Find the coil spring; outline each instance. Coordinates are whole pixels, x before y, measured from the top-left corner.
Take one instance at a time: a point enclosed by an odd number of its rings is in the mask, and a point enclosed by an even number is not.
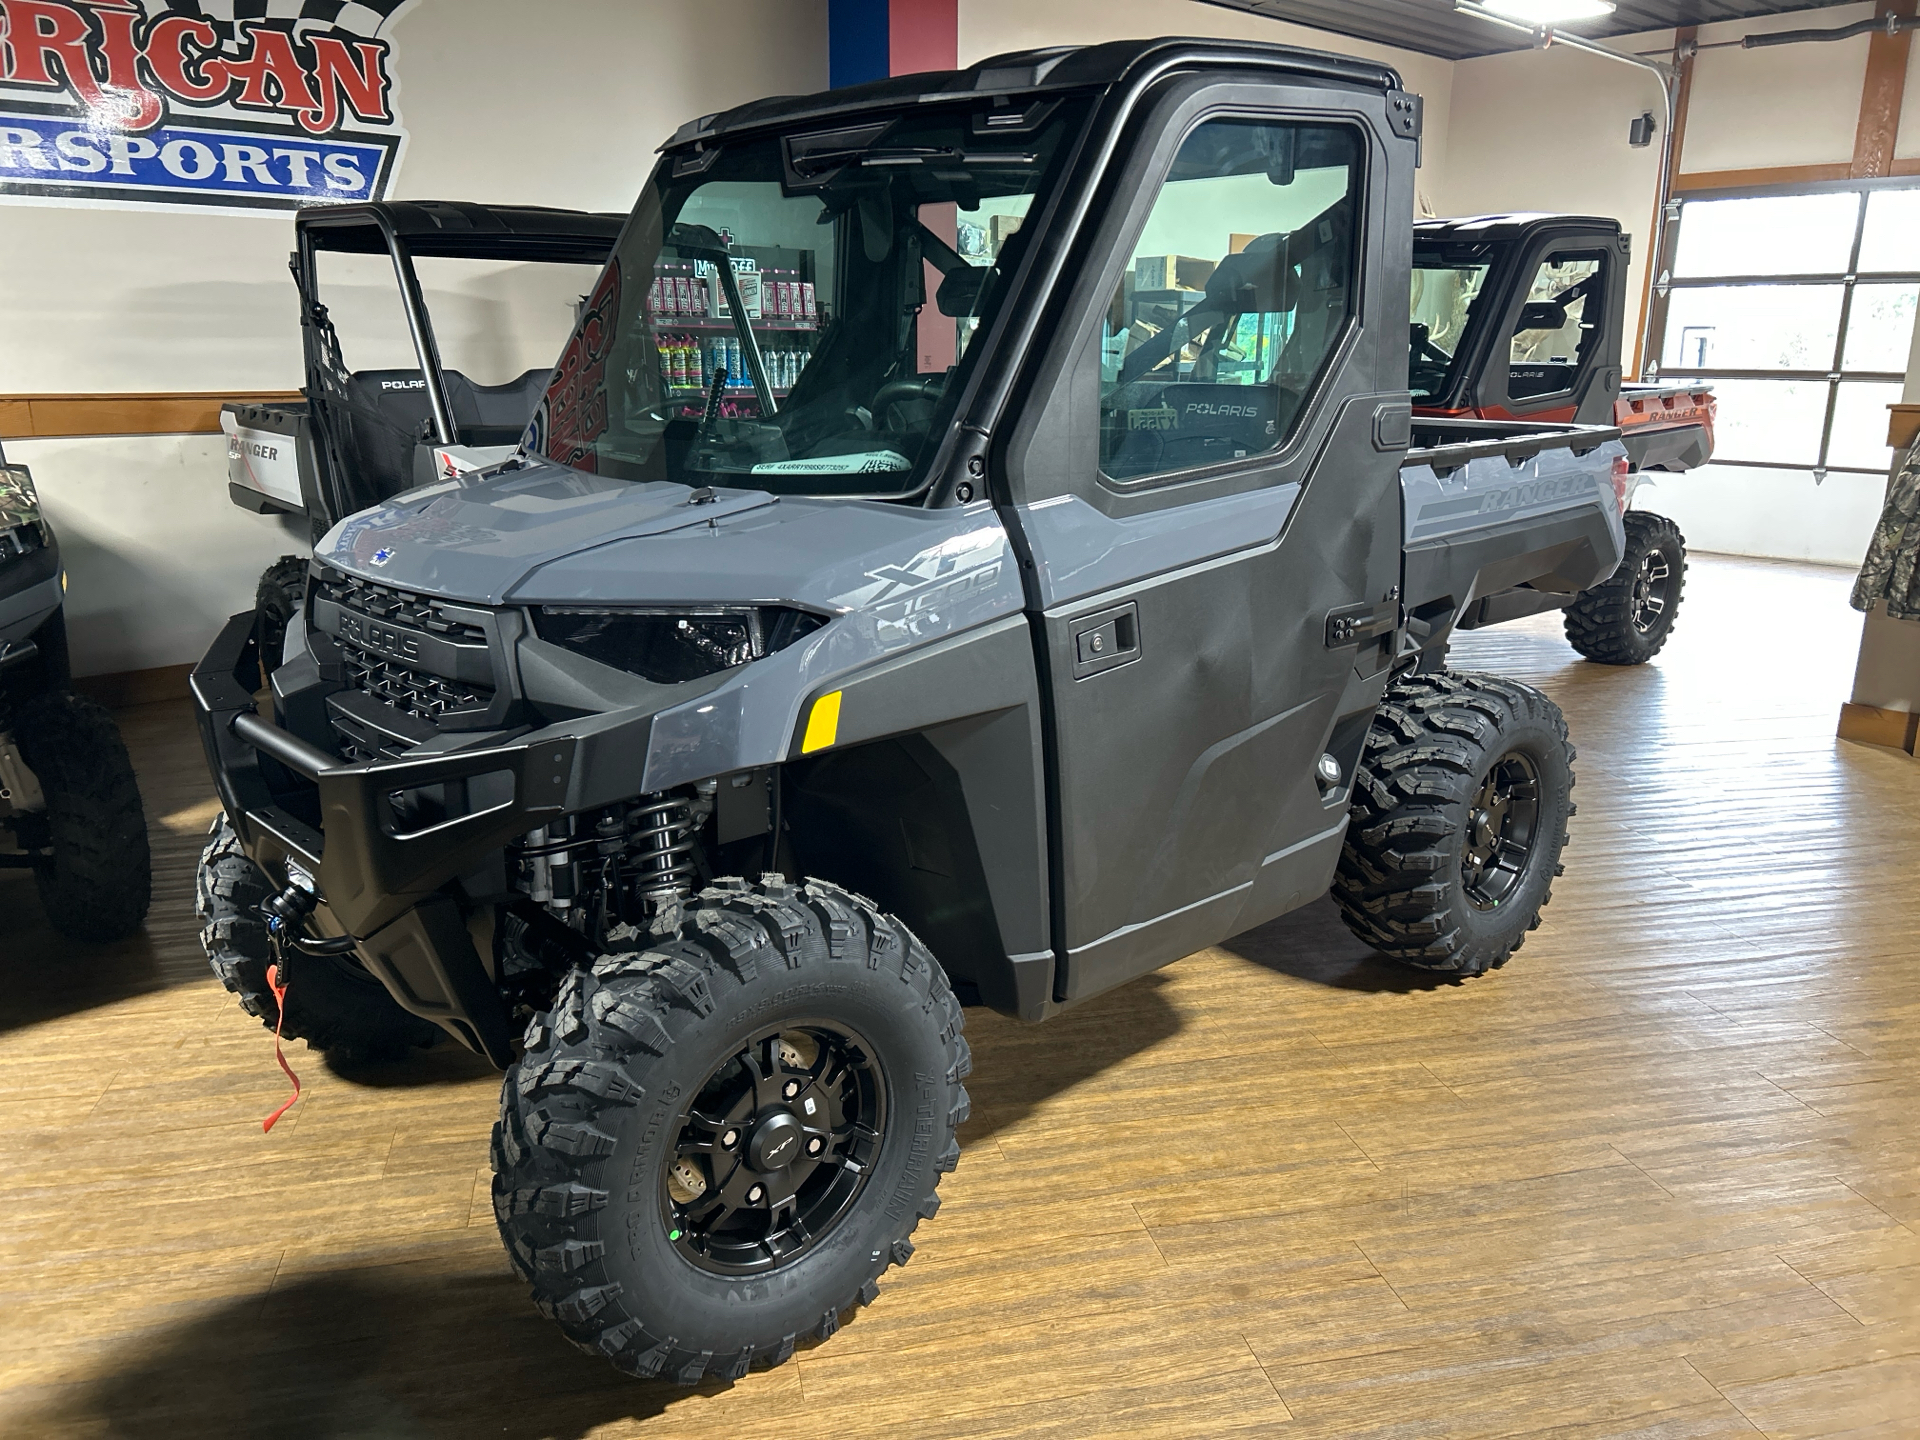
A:
[[[629,823],[633,828],[629,843],[638,891],[651,904],[690,899],[695,875],[690,804],[685,800],[668,798],[638,805],[630,812]]]

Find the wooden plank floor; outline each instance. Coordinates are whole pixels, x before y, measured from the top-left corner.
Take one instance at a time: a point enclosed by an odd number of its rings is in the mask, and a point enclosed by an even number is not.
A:
[[[914,1259],[842,1333],[778,1370],[691,1391],[630,1381],[566,1345],[507,1271],[486,1202],[486,1138],[497,1082],[478,1062],[446,1048],[408,1066],[341,1075],[301,1050],[307,1097],[270,1136],[258,1124],[284,1093],[267,1038],[207,976],[191,927],[191,864],[213,807],[183,707],[126,712],[158,843],[156,906],[145,938],[101,953],[60,946],[46,934],[19,876],[1,877],[0,1134],[0,1434],[97,1436],[999,1436],[1916,1437],[1920,1427],[1920,764],[1833,739],[1859,631],[1842,571],[1697,557],[1678,635],[1656,665],[1621,672],[1577,661],[1550,617],[1464,639],[1456,661],[1536,681],[1566,706],[1581,753],[1573,843],[1544,926],[1505,970],[1466,984],[1437,983],[1370,958],[1323,902],[1034,1029],[970,1011],[976,1067],[962,1162]]]

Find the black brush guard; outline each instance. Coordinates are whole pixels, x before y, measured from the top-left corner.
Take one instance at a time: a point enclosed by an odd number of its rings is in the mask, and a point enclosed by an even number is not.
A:
[[[311,873],[324,901],[317,917],[355,939],[358,958],[405,1009],[440,1026],[503,1069],[513,1059],[510,1015],[448,884],[475,869],[509,840],[566,811],[579,742],[573,738],[531,739],[412,760],[346,763],[257,714],[253,682],[260,674],[252,612],[232,616],[190,678],[205,753],[223,804],[246,852],[277,883],[284,883],[289,861]],[[442,817],[422,823],[421,810]]]

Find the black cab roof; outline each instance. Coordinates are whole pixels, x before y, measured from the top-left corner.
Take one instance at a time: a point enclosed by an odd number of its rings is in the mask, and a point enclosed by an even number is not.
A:
[[[1596,231],[1618,235],[1622,228],[1616,218],[1543,212],[1510,212],[1467,217],[1418,220],[1414,228],[1415,243],[1502,243],[1526,239],[1539,234],[1556,231]]]
[[[315,250],[384,255],[397,238],[412,255],[566,263],[603,263],[610,254],[627,216],[548,207],[486,205],[459,201],[409,200],[308,207],[297,214],[294,225],[302,243]]]
[[[975,96],[1003,101],[1010,96],[1106,87],[1129,79],[1152,76],[1184,65],[1234,66],[1283,71],[1313,78],[1343,81],[1385,91],[1400,91],[1402,78],[1391,67],[1351,57],[1279,44],[1184,37],[1165,37],[1073,47],[1055,47],[995,55],[964,69],[909,74],[802,96],[774,96],[682,124],[662,149],[670,150],[732,133],[837,116],[852,111]]]

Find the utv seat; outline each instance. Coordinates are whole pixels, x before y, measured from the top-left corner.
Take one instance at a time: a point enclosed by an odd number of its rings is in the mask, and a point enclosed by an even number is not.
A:
[[[416,468],[418,448],[432,443],[431,403],[421,370],[396,369],[355,372],[346,382],[347,420],[345,442],[357,494],[364,504],[376,503],[421,483],[432,467]],[[532,370],[498,387],[476,384],[457,371],[444,371],[448,403],[459,444],[477,446],[506,445],[518,442],[549,379],[549,370]]]

